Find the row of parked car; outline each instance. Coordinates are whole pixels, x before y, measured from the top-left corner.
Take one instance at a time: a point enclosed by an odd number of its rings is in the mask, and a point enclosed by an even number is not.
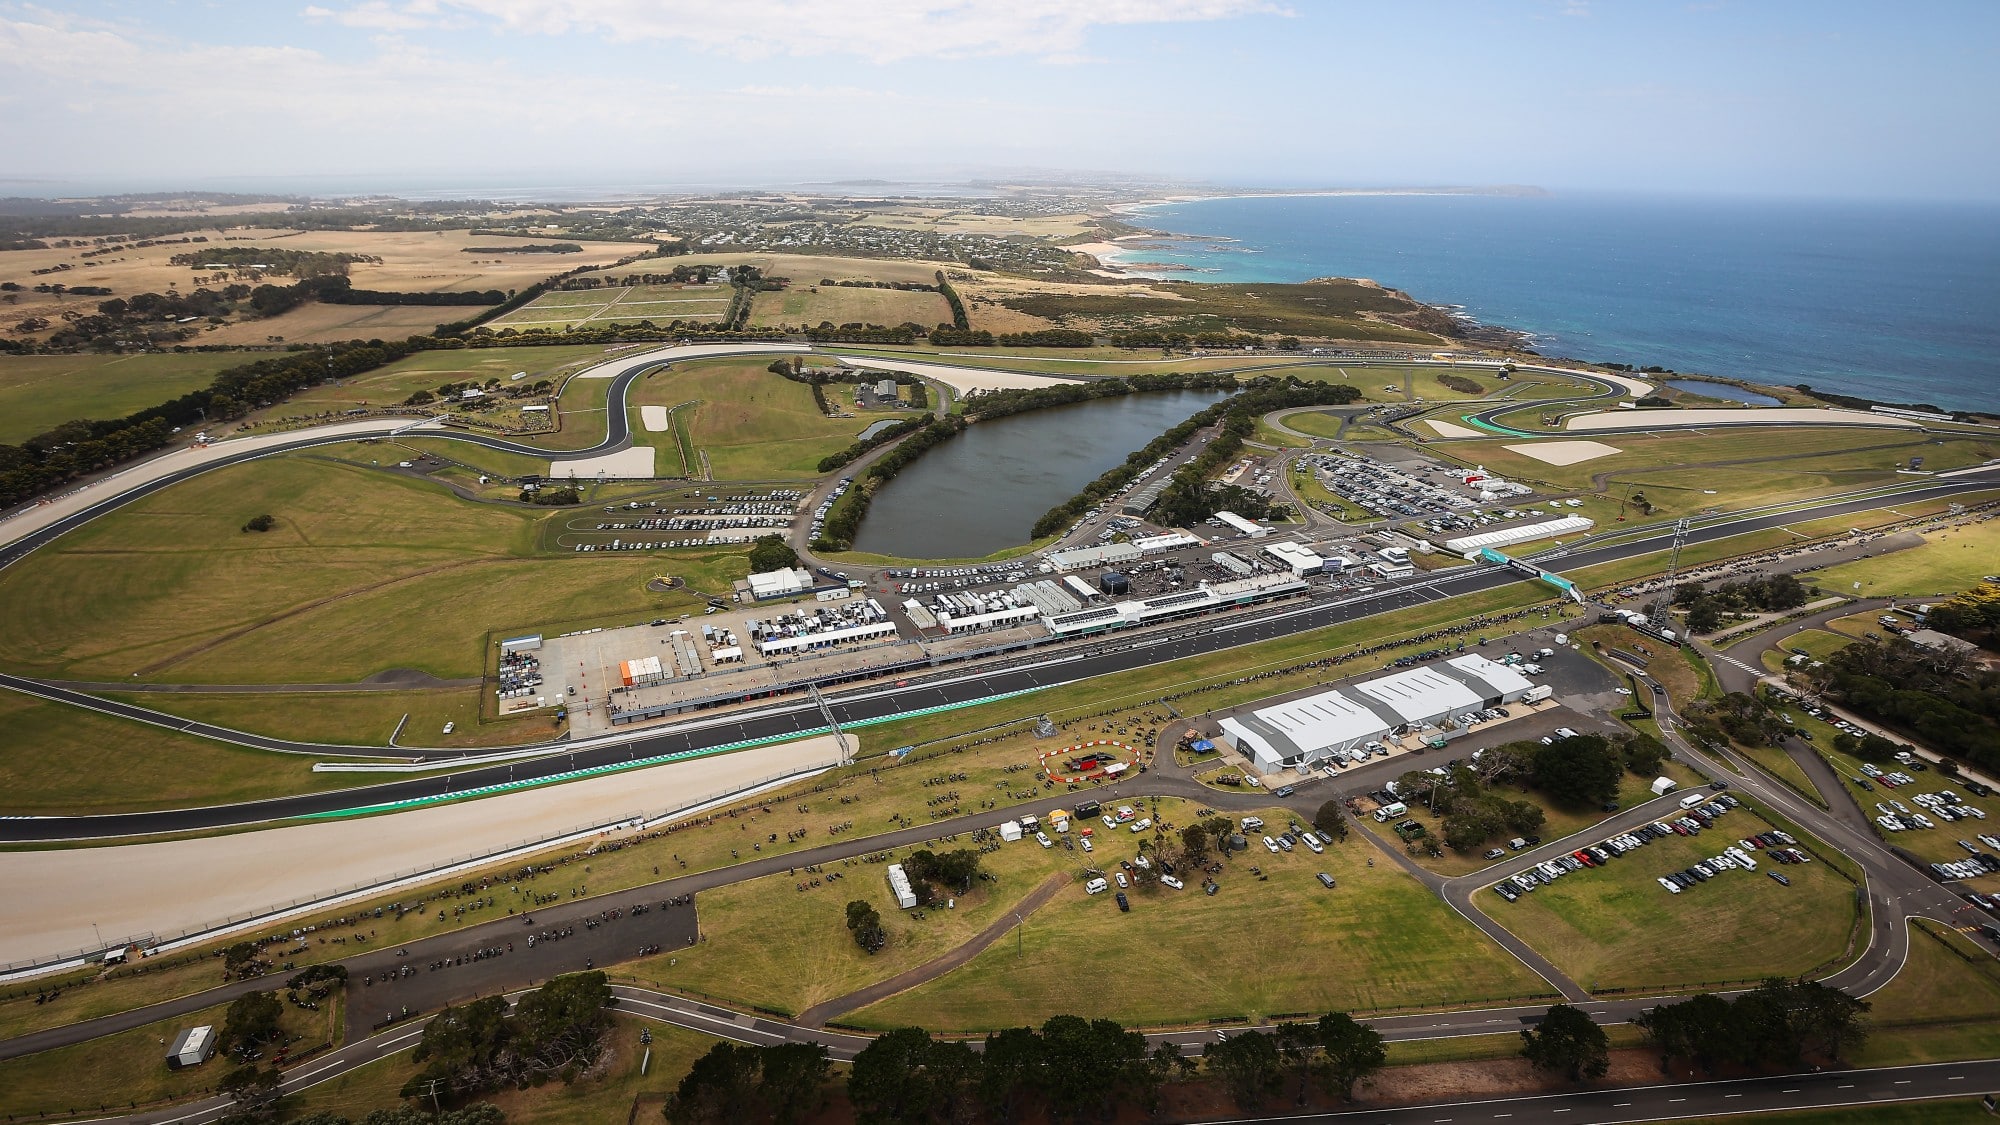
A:
[[[1674,894],[1715,876],[1724,870],[1736,869],[1757,870],[1757,862],[1749,853],[1755,850],[1763,850],[1768,858],[1780,864],[1798,865],[1812,862],[1812,857],[1802,850],[1792,846],[1797,840],[1783,831],[1774,830],[1741,839],[1720,855],[1659,878],[1660,884]],[[1777,882],[1789,887],[1790,879],[1774,869],[1766,873]]]
[[[1720,794],[1690,809],[1673,821],[1655,822],[1538,864],[1528,870],[1495,883],[1492,889],[1509,902],[1517,901],[1521,896],[1568,874],[1604,865],[1655,840],[1675,835],[1691,838],[1713,824],[1714,820],[1740,804],[1732,795]],[[1761,836],[1740,841],[1737,848],[1765,846]],[[1770,833],[1780,843],[1789,844],[1795,841],[1781,833]],[[1695,878],[1713,877],[1711,868],[1709,874]],[[1676,885],[1673,893],[1679,893],[1680,887]]]
[[[1959,845],[1968,852],[1969,859],[1930,864],[1933,874],[1942,881],[1954,879],[1970,879],[1992,874],[2000,873],[2000,858],[1981,850],[1969,840],[1958,840]],[[2000,839],[1989,835],[1981,835],[1980,840],[1990,846],[2000,850]]]

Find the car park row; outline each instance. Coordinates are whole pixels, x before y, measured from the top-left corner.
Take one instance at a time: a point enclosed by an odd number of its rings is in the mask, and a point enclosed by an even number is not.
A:
[[[1543,862],[1491,885],[1495,893],[1511,902],[1566,875],[1603,866],[1654,841],[1673,836],[1693,837],[1712,827],[1717,819],[1740,804],[1733,796],[1721,794],[1687,809],[1673,820],[1654,822]],[[1758,870],[1758,861],[1750,853],[1761,850],[1775,863],[1789,865],[1812,862],[1790,834],[1774,829],[1740,839],[1709,859],[1701,860],[1684,869],[1657,877],[1657,882],[1671,894],[1679,894],[1729,869]],[[1772,869],[1767,875],[1788,887],[1791,881],[1782,873]]]

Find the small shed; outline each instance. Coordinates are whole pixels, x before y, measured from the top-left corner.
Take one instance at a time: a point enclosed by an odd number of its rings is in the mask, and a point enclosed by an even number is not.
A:
[[[183,1030],[171,1041],[166,1056],[166,1063],[169,1069],[176,1070],[201,1064],[213,1055],[215,1048],[214,1025],[203,1025]]]
[[[1677,784],[1673,779],[1665,777],[1658,777],[1650,784],[1651,791],[1655,796],[1667,794],[1677,788]]]

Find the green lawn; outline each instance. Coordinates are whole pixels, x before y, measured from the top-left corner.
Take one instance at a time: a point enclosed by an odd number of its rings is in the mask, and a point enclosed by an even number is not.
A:
[[[818,476],[818,460],[849,445],[877,416],[831,419],[818,409],[810,387],[768,372],[773,357],[694,361],[652,373],[632,388],[632,406],[651,405],[670,407],[696,400],[700,404],[675,416],[684,420],[692,444],[706,454],[716,480],[798,479]],[[654,445],[661,463],[677,464],[674,431],[646,431],[635,419],[634,439]],[[848,388],[834,385],[825,389],[830,400],[837,400]]]
[[[1286,426],[1299,432],[1330,439],[1337,437],[1342,423],[1342,416],[1328,412],[1314,411],[1304,411],[1287,416],[1283,421]]]
[[[1960,528],[1926,533],[1924,545],[1834,566],[1815,576],[1824,588],[1855,592],[1859,596],[1954,594],[1978,583],[1987,574],[2000,572],[2000,521],[1990,520]],[[1858,591],[1852,591],[1855,581],[1862,584]]]
[[[12,732],[0,754],[0,815],[83,815],[235,802],[346,787],[355,783],[352,775],[312,774],[309,761],[292,756],[235,747],[12,692],[0,692],[0,723]]]
[[[1480,890],[1476,905],[1534,946],[1586,989],[1673,990],[1825,969],[1846,956],[1855,917],[1853,885],[1823,862],[1785,867],[1760,858],[1758,871],[1729,870],[1676,896],[1657,884],[1657,877],[1716,855],[1739,838],[1769,827],[1747,809],[1737,809],[1698,837],[1658,840],[1601,868],[1574,872],[1509,904],[1490,890]],[[1765,872],[1780,869],[1793,883],[1782,887]]]
[[[165,490],[82,528],[0,574],[0,607],[13,627],[0,654],[8,666],[34,674],[109,680],[135,675],[169,683],[342,683],[404,666],[452,679],[480,675],[488,631],[557,621],[621,619],[691,605],[695,593],[648,594],[646,580],[674,570],[667,560],[635,556],[536,555],[539,512],[461,501],[439,486],[329,459],[294,454],[219,470]],[[260,513],[278,519],[269,533],[242,532],[241,524]]]
[[[1133,893],[1131,913],[1121,913],[1109,893],[1088,897],[1080,886],[1066,890],[1028,921],[1020,942],[999,942],[950,975],[856,1012],[850,1022],[879,1029],[908,1025],[975,1031],[1034,1023],[1055,1010],[1138,1025],[1200,1023],[1211,1018],[1254,1017],[1336,1010],[1359,1012],[1520,1000],[1548,993],[1548,986],[1395,864],[1365,862],[1379,853],[1364,841],[1352,838],[1319,856],[1304,850],[1274,856],[1259,848],[1231,859],[1216,896],[1204,895],[1195,881],[1181,892],[1162,887]],[[1096,852],[1101,862],[1129,853],[1106,844]],[[1340,884],[1329,892],[1314,877],[1323,870]],[[1279,810],[1262,814],[1281,825],[1289,814]],[[1249,873],[1255,864],[1269,879]]]
[[[84,355],[64,356],[0,356],[0,443],[16,443],[75,419],[116,419],[208,386],[217,372],[261,358],[255,355],[216,352],[188,354]]]
[[[1965,935],[1925,920],[1912,920],[1909,958],[1893,981],[1867,998],[1873,1007],[1867,1015],[1874,1033],[1851,1061],[1862,1066],[1904,1065],[1961,1058],[1991,1057],[2000,1046],[2000,963]]]
[[[406,746],[433,747],[499,746],[546,741],[561,733],[549,711],[508,719],[482,718],[483,696],[478,687],[416,691],[333,693],[106,693],[107,698],[136,704],[173,715],[265,735],[307,741],[370,746],[384,746],[407,714],[400,743]],[[345,775],[312,775],[313,779],[344,778],[330,787],[367,783],[368,779]],[[452,735],[442,734],[445,723],[455,724]]]
[[[1704,1125],[1970,1125],[1990,1123],[1994,1118],[1981,1108],[1977,1099],[1936,1100],[1886,1105],[1862,1105],[1821,1110],[1735,1115],[1702,1118]]]

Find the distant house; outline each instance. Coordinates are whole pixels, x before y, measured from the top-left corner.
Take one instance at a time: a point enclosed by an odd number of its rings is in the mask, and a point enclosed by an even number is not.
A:
[[[885,400],[894,400],[898,395],[897,385],[893,379],[885,379],[878,382],[875,387],[875,394]]]

